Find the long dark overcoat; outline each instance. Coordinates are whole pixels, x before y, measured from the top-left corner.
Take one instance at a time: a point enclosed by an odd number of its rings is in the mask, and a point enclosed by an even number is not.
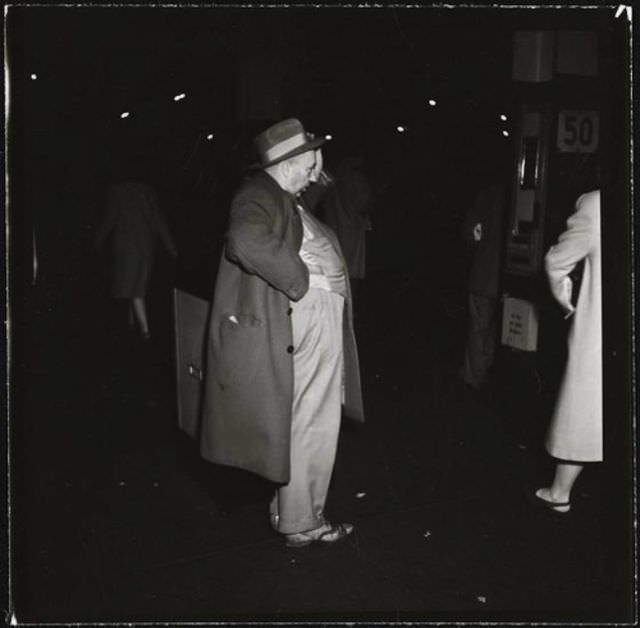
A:
[[[497,299],[499,292],[499,283],[502,254],[502,243],[504,239],[503,226],[503,218],[506,205],[504,189],[499,185],[493,184],[479,192],[472,206],[465,215],[462,226],[462,236],[468,242],[474,244],[473,260],[469,276],[468,288],[471,293],[491,298]],[[479,242],[474,242],[473,234],[474,228],[479,223],[481,224],[482,236]]]
[[[238,467],[258,474],[278,483],[287,483],[290,478],[290,441],[293,388],[293,344],[290,314],[296,302],[306,294],[309,284],[308,270],[299,255],[303,231],[294,196],[284,191],[267,173],[261,172],[245,181],[232,201],[230,220],[218,273],[210,317],[205,372],[201,440],[201,455],[211,462]],[[350,298],[348,294],[344,320],[345,396],[343,411],[354,420],[364,421],[358,359],[353,330]],[[339,251],[339,245],[334,234],[327,227],[326,234]]]

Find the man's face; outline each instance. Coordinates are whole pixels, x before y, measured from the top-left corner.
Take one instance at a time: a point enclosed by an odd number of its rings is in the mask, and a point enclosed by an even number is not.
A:
[[[309,184],[315,168],[316,161],[314,151],[307,151],[291,160],[290,174],[289,179],[289,189],[292,194],[297,194],[303,191]]]
[[[310,182],[316,183],[319,179],[321,173],[323,169],[323,159],[321,149],[315,149],[315,165],[312,173],[310,178]]]

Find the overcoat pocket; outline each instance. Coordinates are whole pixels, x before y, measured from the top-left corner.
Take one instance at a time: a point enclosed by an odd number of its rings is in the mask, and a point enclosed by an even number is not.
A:
[[[238,385],[250,383],[254,378],[260,367],[266,341],[266,327],[261,320],[249,314],[231,313],[225,313],[220,322],[220,333],[219,372],[223,382]]]

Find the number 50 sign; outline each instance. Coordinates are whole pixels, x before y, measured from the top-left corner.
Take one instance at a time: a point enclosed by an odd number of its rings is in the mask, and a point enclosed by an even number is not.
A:
[[[599,128],[599,121],[597,111],[560,110],[558,116],[558,124],[557,147],[560,152],[595,152],[598,146]]]

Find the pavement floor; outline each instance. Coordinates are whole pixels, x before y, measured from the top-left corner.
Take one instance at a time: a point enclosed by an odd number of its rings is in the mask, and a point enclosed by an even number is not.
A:
[[[288,549],[269,526],[267,505],[273,486],[250,474],[201,461],[195,444],[176,428],[175,374],[169,289],[159,287],[150,300],[155,337],[146,345],[127,330],[116,306],[81,274],[77,277],[48,278],[20,294],[12,329],[13,347],[10,429],[10,585],[12,609],[19,623],[224,622],[363,622],[626,623],[634,619],[630,525],[623,519],[625,495],[610,489],[616,461],[587,468],[579,481],[569,516],[536,511],[523,497],[523,485],[549,482],[552,466],[541,445],[547,418],[537,406],[512,397],[497,378],[482,394],[469,390],[456,377],[464,335],[464,294],[445,289],[425,291],[423,278],[392,275],[370,277],[359,295],[356,324],[367,416],[364,426],[344,421],[327,509],[332,520],[354,522],[355,534],[335,546]]]

